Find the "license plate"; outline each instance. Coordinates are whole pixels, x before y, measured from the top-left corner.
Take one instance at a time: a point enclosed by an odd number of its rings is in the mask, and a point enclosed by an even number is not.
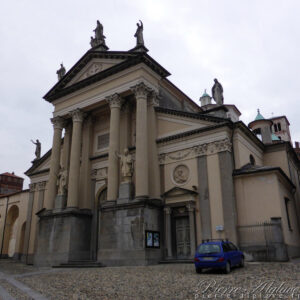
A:
[[[214,257],[203,257],[203,260],[209,261],[214,260]]]

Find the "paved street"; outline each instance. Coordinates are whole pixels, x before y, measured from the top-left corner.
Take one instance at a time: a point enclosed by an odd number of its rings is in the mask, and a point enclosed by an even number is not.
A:
[[[259,294],[274,299],[300,299],[296,294],[300,292],[300,263],[247,263],[244,269],[234,269],[231,274],[227,275],[214,271],[207,271],[202,274],[196,274],[192,264],[181,264],[159,265],[143,267],[119,267],[88,269],[61,269],[37,268],[6,260],[0,260],[0,299],[81,299],[216,299],[259,299]]]

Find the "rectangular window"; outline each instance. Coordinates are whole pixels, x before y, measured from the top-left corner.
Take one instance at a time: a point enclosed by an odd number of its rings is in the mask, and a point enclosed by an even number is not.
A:
[[[101,150],[105,149],[109,147],[109,133],[105,133],[107,134],[98,135],[97,140],[97,150]]]
[[[289,210],[289,204],[290,200],[287,198],[285,198],[285,205],[287,217],[288,225],[290,231],[292,231],[291,223],[290,219]]]

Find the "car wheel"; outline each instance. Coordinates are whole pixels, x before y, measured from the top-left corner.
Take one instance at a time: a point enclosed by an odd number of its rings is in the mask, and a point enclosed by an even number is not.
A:
[[[228,274],[229,274],[231,270],[231,266],[229,262],[227,262],[225,268],[225,273]]]
[[[196,273],[200,274],[201,272],[202,274],[202,269],[198,267],[197,269],[196,267]]]
[[[244,267],[245,263],[244,262],[244,258],[242,257],[239,265],[241,268]]]

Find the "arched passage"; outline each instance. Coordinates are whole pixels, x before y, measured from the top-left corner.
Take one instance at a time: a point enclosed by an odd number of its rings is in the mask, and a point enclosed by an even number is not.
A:
[[[18,206],[14,205],[10,207],[8,211],[7,216],[5,227],[4,244],[3,250],[3,254],[8,256],[9,257],[13,257],[16,251],[17,234],[18,224],[19,210]]]
[[[20,240],[19,247],[19,253],[22,254],[23,254],[24,250],[23,247],[24,249],[24,240],[25,236],[26,222],[24,222],[21,228]]]

